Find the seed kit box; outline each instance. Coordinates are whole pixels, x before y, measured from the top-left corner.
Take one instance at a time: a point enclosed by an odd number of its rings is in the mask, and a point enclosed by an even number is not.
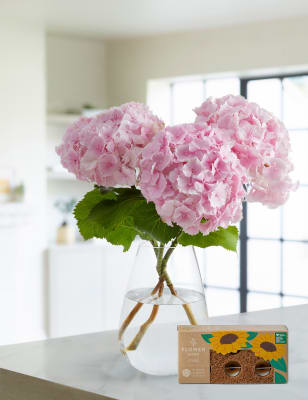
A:
[[[189,326],[179,325],[178,330],[178,375],[179,383],[208,383],[231,384],[253,384],[286,383],[288,379],[288,330],[286,326],[280,325],[263,325],[247,326],[231,325],[225,326],[219,325]]]

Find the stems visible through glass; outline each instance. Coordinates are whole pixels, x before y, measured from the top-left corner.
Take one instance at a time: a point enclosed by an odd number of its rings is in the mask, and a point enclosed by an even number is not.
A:
[[[157,295],[157,299],[162,296],[165,283],[173,296],[180,298],[167,272],[168,260],[178,244],[176,237],[166,251],[165,253],[166,248],[163,244],[158,245],[156,241],[151,241],[157,262],[156,264],[156,268],[158,275],[158,282],[151,292],[151,296]],[[149,318],[140,326],[139,330],[128,346],[122,351],[124,354],[128,351],[136,350],[145,333],[153,322],[154,322],[159,310],[159,304],[154,304]],[[121,340],[122,336],[129,325],[144,304],[142,302],[138,302],[129,313],[120,327],[119,332],[118,339]],[[193,314],[189,304],[182,304],[191,325],[197,325],[197,322]]]

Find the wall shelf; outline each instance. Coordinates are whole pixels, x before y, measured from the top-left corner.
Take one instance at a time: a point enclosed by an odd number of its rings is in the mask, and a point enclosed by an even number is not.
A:
[[[81,116],[80,114],[63,114],[60,113],[56,114],[48,114],[47,117],[47,124],[60,125],[68,125],[78,120]]]
[[[18,226],[23,226],[31,223],[34,215],[34,207],[26,202],[7,202],[3,203],[0,203],[0,228],[10,228]]]
[[[47,169],[47,178],[50,180],[57,180],[72,181],[76,181],[76,177],[72,174],[68,172],[64,171],[48,171]]]

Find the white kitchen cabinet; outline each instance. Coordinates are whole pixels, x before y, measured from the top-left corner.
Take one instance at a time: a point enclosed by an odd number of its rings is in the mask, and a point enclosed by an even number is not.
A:
[[[44,232],[39,215],[34,212],[34,207],[24,203],[6,203],[0,205],[0,316],[1,320],[0,339],[0,345],[16,343],[32,340],[39,340],[45,337],[42,317],[44,310],[44,304],[42,300],[42,288],[43,274],[42,263],[44,248]]]
[[[122,247],[110,245],[104,242],[95,242],[77,243],[73,245],[51,245],[48,250],[48,267],[47,279],[48,285],[47,332],[49,337],[54,337],[74,335],[111,329],[116,329],[118,326],[123,298],[134,257],[136,248],[136,243],[129,252],[122,253]]]

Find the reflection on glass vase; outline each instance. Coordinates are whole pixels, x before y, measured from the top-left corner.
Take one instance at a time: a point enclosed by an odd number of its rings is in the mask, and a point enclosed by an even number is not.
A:
[[[193,247],[152,247],[149,242],[142,242],[138,249],[123,304],[119,333],[120,349],[127,356],[132,366],[145,373],[157,375],[172,375],[177,373],[177,324],[205,324],[207,320],[207,310],[202,282],[195,252]]]

